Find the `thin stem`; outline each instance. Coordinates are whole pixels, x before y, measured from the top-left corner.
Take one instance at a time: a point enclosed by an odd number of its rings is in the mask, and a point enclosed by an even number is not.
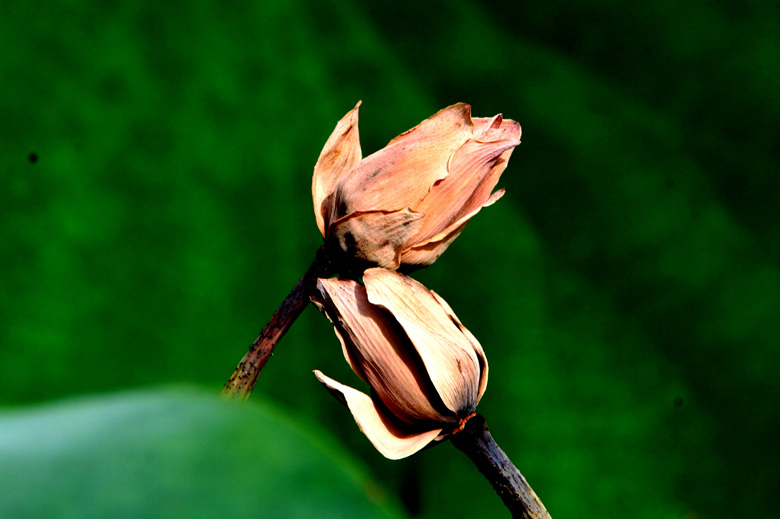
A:
[[[308,302],[317,278],[330,276],[333,268],[324,248],[320,248],[314,260],[305,273],[279,307],[249,349],[222,390],[222,396],[246,400],[250,395],[260,374],[278,342],[304,310]]]
[[[481,415],[476,415],[467,421],[463,430],[451,436],[451,442],[473,461],[482,474],[486,477],[511,513],[513,518],[528,519],[552,519],[541,501],[520,472],[497,444],[490,433],[484,419]]]

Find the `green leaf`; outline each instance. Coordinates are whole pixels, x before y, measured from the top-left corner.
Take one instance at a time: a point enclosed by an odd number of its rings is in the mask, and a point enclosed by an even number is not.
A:
[[[291,518],[295,517],[384,518],[403,516],[352,460],[348,454],[335,448],[316,428],[298,426],[267,405],[239,404],[191,391],[159,391],[130,393],[72,401],[4,415],[0,422],[0,518],[114,518]]]

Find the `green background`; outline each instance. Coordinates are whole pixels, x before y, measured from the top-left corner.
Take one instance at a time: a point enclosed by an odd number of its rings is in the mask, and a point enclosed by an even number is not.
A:
[[[63,506],[40,517],[88,517],[83,501],[35,487],[37,469],[102,496],[109,517],[151,473],[169,473],[183,497],[165,517],[195,517],[186,495],[200,500],[199,510],[215,510],[272,481],[286,482],[291,470],[340,489],[336,471],[355,466],[369,501],[415,517],[507,517],[500,501],[466,458],[447,443],[396,463],[383,459],[360,434],[348,413],[321,388],[310,371],[317,368],[345,383],[355,383],[326,319],[310,307],[285,337],[256,388],[246,421],[205,394],[216,394],[271,313],[304,271],[321,240],[311,211],[310,182],[313,165],[335,122],[362,98],[360,130],[365,155],[446,105],[468,101],[477,117],[501,113],[523,125],[523,137],[500,183],[508,195],[479,215],[435,265],[414,275],[445,298],[485,347],[491,367],[489,388],[478,410],[555,517],[777,517],[780,488],[780,173],[777,141],[780,116],[780,10],[775,2],[590,2],[532,3],[288,0],[257,2],[7,2],[0,7],[0,406],[0,470],[29,467],[14,485]],[[167,452],[140,423],[170,424],[160,400],[192,419],[181,440],[191,447],[186,471],[169,456],[141,456],[138,471],[116,461],[117,481],[98,488],[67,459],[102,459],[104,451],[126,460],[141,447],[112,433],[109,408],[125,414],[128,400],[149,409],[149,421],[128,421],[149,444],[147,452]],[[303,516],[306,502],[328,517],[365,517],[357,496],[329,503],[296,483],[278,485],[279,496],[291,504],[277,516]],[[83,405],[92,410],[79,445],[95,445],[90,456],[61,441],[34,462],[20,454],[58,438],[57,413],[79,424]],[[244,449],[247,439],[229,434],[235,427],[255,431],[245,462],[224,478],[213,476],[212,458],[200,463],[199,451]],[[316,451],[333,462],[307,465],[309,448],[283,442],[276,415],[303,437],[326,438]],[[234,517],[276,517],[261,502],[240,512],[225,508]],[[289,465],[261,461],[270,445],[289,456]],[[25,413],[35,413],[53,432],[41,438]],[[163,517],[152,498],[135,503],[151,517]],[[200,393],[168,389],[171,384],[201,387]],[[196,485],[192,472],[214,479]],[[220,422],[222,434],[202,435]],[[0,510],[15,510],[6,497]]]

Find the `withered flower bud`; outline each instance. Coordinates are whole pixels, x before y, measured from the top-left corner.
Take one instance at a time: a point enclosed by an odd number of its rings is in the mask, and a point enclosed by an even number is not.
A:
[[[317,224],[328,246],[351,256],[395,271],[402,264],[418,267],[432,264],[460,233],[468,222],[480,209],[493,203],[503,195],[503,190],[492,193],[520,136],[520,125],[499,115],[489,118],[472,118],[470,105],[459,103],[446,108],[392,140],[385,148],[362,159],[358,130],[358,104],[337,125],[321,153],[314,170],[312,191]]]
[[[318,279],[318,293],[313,300],[333,323],[345,357],[355,373],[372,388],[372,396],[342,384],[315,370],[316,376],[334,395],[347,405],[361,430],[386,458],[397,459],[411,455],[432,442],[458,430],[473,413],[487,385],[488,367],[484,351],[474,336],[464,327],[444,300],[418,282],[402,274],[380,268],[372,268],[364,271],[364,286],[352,280],[332,279]]]

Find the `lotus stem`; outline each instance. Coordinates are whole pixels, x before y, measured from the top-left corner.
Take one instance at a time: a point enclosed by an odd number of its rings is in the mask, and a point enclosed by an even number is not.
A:
[[[309,302],[309,298],[318,277],[327,277],[332,275],[333,266],[323,246],[318,251],[314,260],[307,270],[273,315],[260,334],[250,347],[225,385],[221,393],[224,397],[244,400],[248,399],[266,363],[272,354],[276,345],[303,311]]]
[[[529,485],[524,477],[494,440],[483,417],[478,414],[467,421],[463,430],[451,436],[451,442],[471,459],[482,474],[486,477],[515,519],[552,519],[541,501]]]

